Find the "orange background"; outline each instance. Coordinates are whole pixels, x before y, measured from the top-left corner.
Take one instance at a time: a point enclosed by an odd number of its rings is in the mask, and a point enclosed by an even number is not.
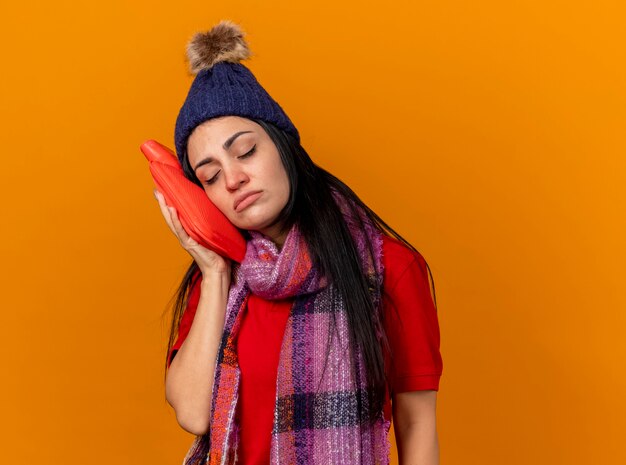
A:
[[[191,82],[184,59],[184,47],[192,34],[226,18],[242,24],[255,57],[245,62],[294,121],[313,160],[346,181],[381,216],[425,255],[434,273],[441,328],[444,371],[437,403],[442,464],[626,464],[625,298],[624,294],[626,165],[624,161],[626,116],[624,10],[619,1],[433,2],[200,2],[196,1],[79,3],[66,1],[15,3],[3,6],[1,99],[3,140],[1,253],[3,294],[2,463],[91,464],[180,463],[193,437],[181,429],[164,398],[162,367],[169,320],[161,316],[190,259],[164,223],[152,194],[152,181],[138,144],[151,137],[172,146],[175,119]]]

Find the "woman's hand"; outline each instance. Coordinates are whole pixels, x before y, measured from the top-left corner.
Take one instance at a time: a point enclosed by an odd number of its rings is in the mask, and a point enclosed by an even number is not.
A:
[[[175,208],[167,205],[164,196],[156,189],[154,189],[154,195],[158,202],[162,213],[169,227],[178,239],[183,248],[191,255],[199,267],[204,276],[208,273],[224,273],[229,276],[231,267],[231,261],[215,252],[202,246],[187,234],[179,219]]]

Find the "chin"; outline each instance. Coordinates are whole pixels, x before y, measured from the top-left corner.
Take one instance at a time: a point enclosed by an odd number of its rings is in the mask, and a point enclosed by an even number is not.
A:
[[[279,213],[271,214],[267,212],[258,212],[245,210],[238,218],[230,220],[237,228],[248,230],[261,230],[273,224]]]

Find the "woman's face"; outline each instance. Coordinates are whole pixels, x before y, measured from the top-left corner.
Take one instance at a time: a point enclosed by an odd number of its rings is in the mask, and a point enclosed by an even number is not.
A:
[[[242,229],[259,231],[270,237],[281,246],[286,235],[279,235],[280,225],[273,223],[288,201],[290,190],[288,177],[275,144],[260,125],[246,118],[235,116],[224,116],[208,120],[195,128],[188,140],[187,152],[191,166],[209,198],[234,225]],[[250,197],[241,201],[242,196],[252,193]]]

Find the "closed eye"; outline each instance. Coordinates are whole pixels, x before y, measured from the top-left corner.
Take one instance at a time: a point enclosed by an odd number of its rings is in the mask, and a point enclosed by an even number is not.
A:
[[[256,144],[255,144],[250,151],[238,157],[240,159],[245,159],[251,156],[256,150]],[[219,171],[213,176],[213,177],[205,181],[205,184],[210,185],[216,182]]]
[[[251,149],[250,151],[249,151],[245,154],[237,158],[242,159],[243,159],[247,158],[253,154],[255,152],[256,148],[256,143]]]

